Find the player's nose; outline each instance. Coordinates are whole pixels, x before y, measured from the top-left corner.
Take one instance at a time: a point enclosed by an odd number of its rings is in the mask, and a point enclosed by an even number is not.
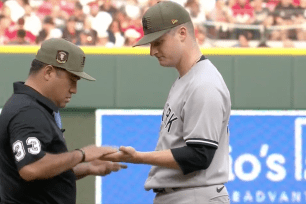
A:
[[[158,51],[157,51],[156,47],[151,44],[150,45],[150,54],[151,56],[155,56],[156,55]]]

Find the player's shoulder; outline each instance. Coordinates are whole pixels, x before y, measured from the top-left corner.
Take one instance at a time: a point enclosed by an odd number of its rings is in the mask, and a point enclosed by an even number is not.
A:
[[[194,70],[192,74],[192,78],[191,83],[192,83],[197,86],[203,86],[212,85],[219,82],[220,81],[224,80],[223,79],[218,70],[211,62],[209,59],[205,59],[205,60],[199,62],[194,68]]]

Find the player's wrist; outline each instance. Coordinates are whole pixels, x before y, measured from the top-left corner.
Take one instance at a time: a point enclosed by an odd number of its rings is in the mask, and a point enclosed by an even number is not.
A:
[[[80,152],[82,157],[81,156],[81,161],[78,163],[82,163],[85,162],[86,157],[85,152],[83,149],[75,149],[75,151]]]
[[[135,154],[134,158],[134,162],[132,163],[143,163],[142,160],[143,162],[143,158],[144,154],[141,152],[136,151]]]

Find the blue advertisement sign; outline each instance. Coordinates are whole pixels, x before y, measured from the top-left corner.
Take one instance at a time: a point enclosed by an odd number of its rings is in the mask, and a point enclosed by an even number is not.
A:
[[[232,203],[306,203],[306,140],[304,139],[306,135],[306,111],[232,111],[229,124],[230,136],[230,150],[229,181],[226,185],[228,189],[229,195]],[[158,138],[162,112],[161,110],[150,110],[146,111],[138,110],[96,110],[96,145],[127,146],[132,146],[139,151],[154,151]],[[144,184],[151,166],[147,165],[128,164],[128,169],[117,172],[105,177],[96,177],[96,203],[107,204],[116,203],[121,204],[140,203],[145,203],[152,204],[155,194],[151,191],[145,191]]]

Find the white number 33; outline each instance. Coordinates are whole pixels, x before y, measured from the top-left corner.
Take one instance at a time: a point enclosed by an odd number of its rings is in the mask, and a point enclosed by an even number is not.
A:
[[[39,154],[41,150],[41,146],[40,142],[37,138],[33,137],[29,137],[26,141],[27,145],[32,147],[30,147],[27,149],[29,153],[35,155]],[[17,141],[13,143],[13,152],[16,153],[15,156],[16,161],[18,162],[22,160],[25,157],[26,153],[24,147],[23,142],[19,140],[17,140]]]

